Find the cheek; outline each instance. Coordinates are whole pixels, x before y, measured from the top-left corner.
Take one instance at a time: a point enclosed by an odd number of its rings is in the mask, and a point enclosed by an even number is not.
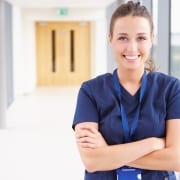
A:
[[[141,45],[140,48],[141,52],[144,54],[149,54],[151,49],[151,44],[143,44],[145,45]]]
[[[119,53],[123,51],[123,47],[120,43],[116,42],[115,41],[112,45],[112,49],[114,53]]]

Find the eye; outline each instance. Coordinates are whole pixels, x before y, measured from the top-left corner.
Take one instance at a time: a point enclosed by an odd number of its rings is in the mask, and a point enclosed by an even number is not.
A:
[[[127,37],[123,36],[119,37],[118,36],[118,40],[123,41],[127,41],[128,40]]]
[[[137,39],[139,40],[137,41],[143,41],[147,40],[147,38],[143,36],[139,36]]]

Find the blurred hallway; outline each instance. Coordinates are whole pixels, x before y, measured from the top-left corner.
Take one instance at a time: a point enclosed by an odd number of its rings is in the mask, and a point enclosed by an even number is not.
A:
[[[72,175],[77,180],[82,180],[83,168],[79,156],[76,150],[76,146],[74,140],[73,131],[71,127],[72,120],[78,87],[68,87],[56,88],[50,87],[52,88],[38,88],[34,93],[25,95],[17,98],[8,111],[8,129],[0,131],[0,141],[1,145],[0,152],[0,180],[56,180],[71,179]]]

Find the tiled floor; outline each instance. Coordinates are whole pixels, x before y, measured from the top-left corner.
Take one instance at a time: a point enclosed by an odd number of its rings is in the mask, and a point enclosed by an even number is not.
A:
[[[73,131],[71,126],[76,100],[77,93],[79,88],[77,87],[64,87],[60,88],[39,88],[33,93],[18,97],[7,111],[7,129],[3,130],[0,130],[0,180],[70,180],[73,176],[73,180],[83,180],[83,167],[76,148]]]

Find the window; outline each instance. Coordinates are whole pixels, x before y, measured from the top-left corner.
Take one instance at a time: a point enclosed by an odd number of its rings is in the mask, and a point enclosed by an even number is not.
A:
[[[180,78],[180,28],[179,21],[178,17],[180,16],[180,9],[179,11],[180,5],[180,1],[175,0],[171,0],[171,53],[170,58],[171,56],[170,67],[170,72],[172,75],[177,77]]]
[[[157,43],[158,29],[157,31],[158,25],[158,2],[157,0],[153,0],[152,3],[152,14],[154,26],[154,35],[153,46],[153,50],[152,48],[153,52],[152,51],[153,60],[155,60],[156,62],[157,58]]]

